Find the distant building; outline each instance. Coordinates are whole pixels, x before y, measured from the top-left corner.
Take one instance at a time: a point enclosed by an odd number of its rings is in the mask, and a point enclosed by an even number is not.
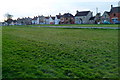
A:
[[[77,13],[75,15],[75,23],[78,24],[88,24],[89,22],[89,20],[93,15],[91,11],[80,11],[82,12],[77,11]]]
[[[23,19],[18,18],[17,21],[17,25],[24,25],[24,23]]]
[[[95,17],[95,24],[100,24],[101,22],[101,13],[97,13]]]
[[[50,15],[51,16],[45,17],[45,24],[55,24],[55,17],[54,17]]]
[[[42,16],[38,16],[37,20],[38,24],[45,24],[45,18],[42,14]]]
[[[111,5],[110,16],[110,22],[114,24],[116,23],[120,23],[120,1],[118,7],[113,7],[113,5]]]
[[[32,24],[37,24],[37,18],[39,17],[35,16],[32,20]]]
[[[49,16],[47,17],[45,17],[45,24],[49,24]]]
[[[59,15],[56,15],[55,20],[55,24],[60,24],[60,19],[62,16],[60,12]]]
[[[42,14],[42,16],[35,16],[32,20],[32,24],[45,24],[45,18]]]
[[[11,20],[13,21],[9,24],[12,25],[17,25],[17,21],[15,20]]]
[[[24,19],[25,25],[31,25],[32,23],[32,18],[28,17],[25,17]]]
[[[92,16],[89,20],[89,24],[95,24],[95,15],[93,18]]]
[[[50,14],[49,20],[49,24],[55,24],[55,17],[52,17]]]
[[[104,23],[105,23],[109,22],[110,24],[110,12],[105,11],[102,16],[101,18],[101,22]]]
[[[2,26],[7,26],[9,24],[6,22],[2,22]]]
[[[24,17],[26,18],[18,18],[16,21],[18,26],[19,25],[31,25],[32,23],[32,18],[28,17]]]
[[[66,13],[62,15],[60,19],[60,24],[74,24],[74,16],[70,13]]]

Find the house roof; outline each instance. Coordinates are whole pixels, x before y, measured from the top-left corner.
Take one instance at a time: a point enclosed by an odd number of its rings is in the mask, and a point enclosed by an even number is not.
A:
[[[106,11],[106,12],[109,16],[110,14],[111,13]]]
[[[44,17],[47,19],[49,19],[49,17]]]
[[[70,13],[66,13],[62,16],[65,17],[75,17]]]
[[[87,14],[91,11],[80,11],[82,12],[77,12],[75,16],[87,16]]]
[[[54,20],[55,20],[55,17],[50,17]]]
[[[31,20],[37,20],[38,17],[35,17]]]
[[[88,20],[94,20],[95,18],[96,17],[92,17]]]
[[[40,18],[44,18],[43,14],[42,16],[37,16]]]
[[[99,16],[102,14],[100,13],[95,14],[98,16]]]
[[[61,15],[56,15],[57,19],[60,19],[61,17]]]
[[[106,13],[107,14],[110,16],[110,12],[106,11],[105,11],[102,16]]]
[[[13,20],[13,22],[17,22],[17,20]]]
[[[113,7],[110,12],[113,13],[120,13],[120,7]]]

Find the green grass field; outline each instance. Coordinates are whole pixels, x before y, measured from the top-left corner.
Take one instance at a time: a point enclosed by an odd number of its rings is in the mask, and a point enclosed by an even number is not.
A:
[[[3,78],[118,78],[118,30],[97,29],[65,29],[61,28],[33,27],[12,27],[8,26],[10,27],[3,27],[2,36],[2,59],[3,63],[2,67],[3,73]]]
[[[2,79],[2,27],[0,25],[0,79]]]

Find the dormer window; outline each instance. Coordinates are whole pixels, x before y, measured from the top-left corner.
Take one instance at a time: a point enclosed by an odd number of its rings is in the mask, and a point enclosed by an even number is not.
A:
[[[106,14],[105,17],[106,19]]]

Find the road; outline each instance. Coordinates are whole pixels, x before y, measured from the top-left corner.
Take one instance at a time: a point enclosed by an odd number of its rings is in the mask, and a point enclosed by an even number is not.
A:
[[[77,28],[90,29],[120,29],[120,27],[84,27],[80,26],[82,27],[69,26],[32,26],[35,27],[48,27],[61,28]]]

